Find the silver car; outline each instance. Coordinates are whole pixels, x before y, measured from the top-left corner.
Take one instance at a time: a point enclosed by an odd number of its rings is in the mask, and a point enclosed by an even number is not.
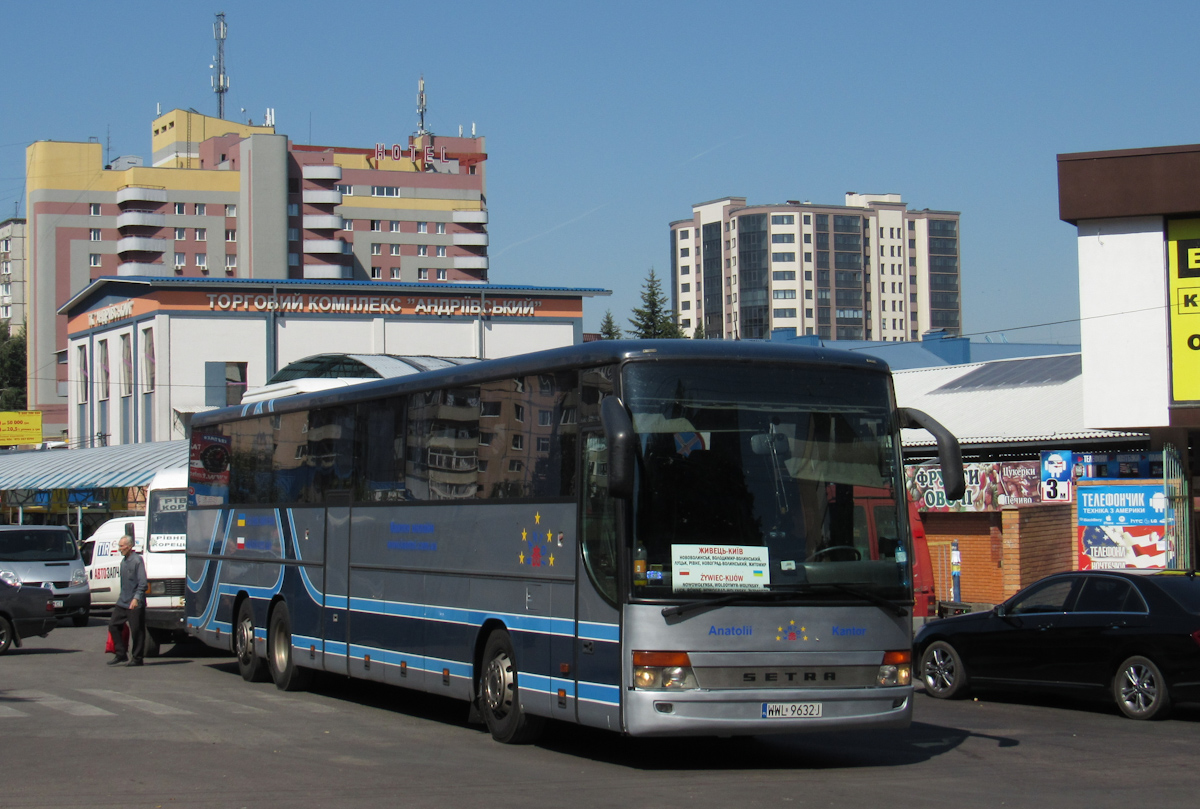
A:
[[[76,626],[87,625],[90,606],[90,592],[86,573],[79,546],[71,530],[62,526],[0,525],[0,578],[11,584],[27,587],[42,587],[51,591],[54,610],[57,617],[70,617]]]

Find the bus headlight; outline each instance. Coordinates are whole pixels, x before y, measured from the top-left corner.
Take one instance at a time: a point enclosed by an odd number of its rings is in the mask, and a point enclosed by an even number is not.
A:
[[[877,686],[905,686],[911,684],[911,651],[906,649],[901,651],[889,651],[884,654],[883,664],[879,669],[877,677]]]
[[[634,688],[649,690],[671,690],[694,689],[698,687],[687,653],[681,652],[653,652],[635,651],[633,655],[634,673]]]
[[[149,583],[148,590],[148,594],[154,596],[160,596],[165,595],[165,582],[161,581],[153,581]]]

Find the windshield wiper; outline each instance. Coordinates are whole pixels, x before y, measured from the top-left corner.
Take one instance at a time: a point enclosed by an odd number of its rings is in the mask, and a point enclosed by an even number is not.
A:
[[[702,599],[662,608],[661,614],[666,618],[681,616],[694,611],[728,604],[745,599],[756,600],[764,595],[778,599],[808,592],[820,587],[834,589],[863,600],[887,610],[900,617],[908,615],[908,611],[900,604],[871,592],[848,585],[834,582],[823,582],[815,583],[808,582],[794,584],[773,586],[770,590],[741,591],[707,599]]]
[[[736,601],[747,597],[748,593],[744,592],[739,592],[717,597],[689,602],[662,608],[661,614],[666,618],[674,616],[681,616],[685,614],[702,608],[718,606]]]
[[[831,588],[871,603],[887,610],[900,617],[908,615],[908,611],[898,603],[872,592],[848,585],[836,582],[807,582],[791,585],[784,585],[771,588],[776,592],[800,592],[820,587]]]

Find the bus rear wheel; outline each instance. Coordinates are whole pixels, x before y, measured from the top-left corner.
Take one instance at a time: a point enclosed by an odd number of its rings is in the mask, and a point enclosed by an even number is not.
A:
[[[278,689],[285,691],[296,691],[307,690],[312,681],[313,670],[298,666],[293,657],[290,616],[286,602],[280,601],[272,612],[269,623],[267,660],[271,678]]]
[[[489,637],[484,649],[483,660],[483,669],[480,679],[480,707],[486,724],[493,738],[501,743],[514,744],[530,743],[540,735],[544,726],[544,718],[526,714],[521,706],[518,685],[518,673],[512,644],[509,634],[503,630],[495,630]]]
[[[239,671],[243,679],[248,682],[260,682],[265,681],[267,674],[265,661],[256,655],[254,641],[255,629],[251,604],[248,598],[240,603],[233,635],[233,651],[237,661]]]

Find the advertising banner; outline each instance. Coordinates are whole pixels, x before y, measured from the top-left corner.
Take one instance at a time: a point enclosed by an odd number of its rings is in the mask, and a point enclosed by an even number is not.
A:
[[[964,464],[967,487],[962,500],[946,501],[940,466],[909,466],[905,469],[908,494],[920,511],[943,512],[985,512],[998,511],[1007,506],[1036,504],[1042,502],[1039,491],[1041,465],[1039,461]]]
[[[1200,401],[1200,219],[1168,220],[1167,235],[1171,376],[1171,399],[1176,403]]]
[[[230,477],[230,455],[231,439],[217,434],[200,434],[194,436],[190,445],[189,464],[190,470],[189,505],[197,506],[212,505],[221,505],[228,502]]]
[[[38,411],[0,411],[0,446],[13,446],[27,444],[39,444],[43,442],[42,429],[42,413]]]
[[[1165,526],[1168,520],[1167,510],[1168,502],[1161,485],[1116,485],[1112,486],[1083,486],[1077,492],[1079,569],[1084,570],[1094,569],[1165,568],[1168,551]]]

